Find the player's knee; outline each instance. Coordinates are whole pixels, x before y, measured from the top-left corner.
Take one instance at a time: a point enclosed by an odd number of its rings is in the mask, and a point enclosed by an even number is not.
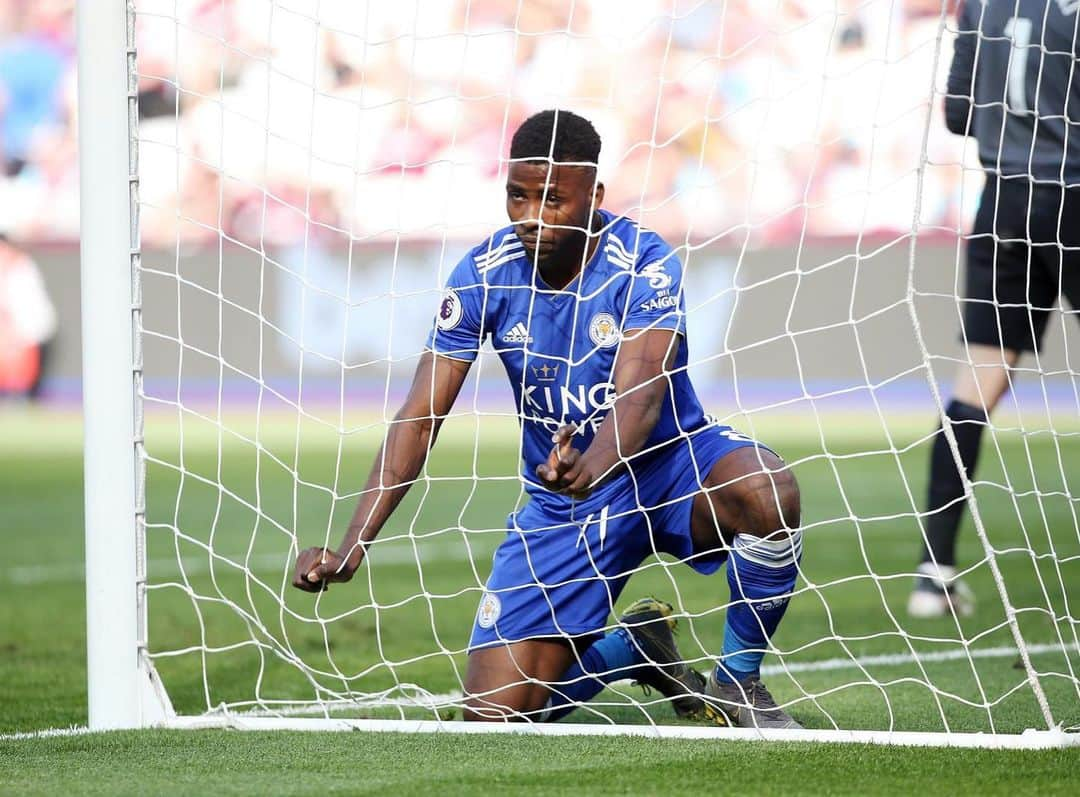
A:
[[[537,688],[503,690],[484,696],[474,694],[466,697],[463,709],[463,720],[475,722],[519,722],[529,720],[537,721],[541,719],[547,703],[548,691],[537,684]]]
[[[503,722],[511,720],[512,715],[491,707],[485,706],[478,706],[474,704],[467,704],[463,710],[463,720],[470,722]]]
[[[783,467],[777,470],[764,471],[750,474],[742,480],[741,489],[744,522],[739,531],[759,536],[766,536],[780,530],[793,530],[799,527],[801,510],[801,500],[797,481],[789,468]]]
[[[494,702],[489,700],[474,698],[468,698],[463,709],[463,720],[471,722],[507,722],[522,721],[524,717],[523,713],[519,708]]]
[[[801,495],[798,483],[794,475],[790,469],[786,467],[778,473],[778,504],[781,516],[779,528],[790,530],[798,529],[801,524]]]

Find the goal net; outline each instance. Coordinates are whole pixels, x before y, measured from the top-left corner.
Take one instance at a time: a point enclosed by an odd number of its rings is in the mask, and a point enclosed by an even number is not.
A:
[[[130,153],[136,172],[136,426],[140,655],[155,675],[165,723],[252,726],[461,728],[469,636],[508,514],[525,503],[518,408],[491,345],[481,353],[425,467],[351,581],[314,596],[290,587],[298,550],[338,544],[426,342],[448,275],[463,254],[503,225],[510,136],[525,117],[544,108],[569,108],[593,121],[603,140],[600,168],[608,208],[664,235],[684,265],[689,372],[706,408],[726,424],[775,448],[793,468],[802,490],[804,554],[786,618],[769,644],[761,675],[777,701],[816,738],[1000,744],[1031,728],[1058,744],[1080,723],[1078,615],[1080,414],[1074,309],[1057,307],[1039,356],[1027,354],[1011,372],[1011,390],[990,418],[959,537],[958,572],[978,600],[971,615],[913,619],[905,611],[925,534],[927,462],[957,366],[971,361],[963,336],[964,253],[983,178],[974,143],[945,131],[941,108],[956,25],[953,3],[876,0],[486,2],[357,2],[353,0],[136,0],[129,9],[138,113],[130,118]],[[672,604],[684,660],[707,673],[718,659],[730,599],[723,575],[705,577],[667,555],[645,559],[610,609],[609,628],[632,599],[651,594]],[[523,729],[731,736],[733,731],[679,721],[664,696],[616,681],[559,723],[524,722]]]

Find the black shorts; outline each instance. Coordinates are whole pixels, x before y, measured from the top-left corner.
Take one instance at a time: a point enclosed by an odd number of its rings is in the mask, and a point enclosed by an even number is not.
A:
[[[1050,184],[1034,184],[1025,178],[1003,179],[988,175],[972,233],[967,243],[967,270],[963,338],[969,341],[1019,351],[1037,351],[1052,311],[1059,307],[1059,296],[1064,296],[1080,321],[1080,303],[1080,189],[1068,189]]]

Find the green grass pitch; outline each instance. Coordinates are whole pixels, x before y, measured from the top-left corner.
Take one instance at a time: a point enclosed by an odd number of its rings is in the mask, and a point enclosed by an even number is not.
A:
[[[449,421],[423,483],[413,490],[352,584],[336,586],[318,601],[286,587],[293,529],[304,546],[337,541],[367,470],[381,428],[368,417],[347,418],[343,437],[336,418],[232,415],[221,424],[193,414],[160,413],[148,420],[150,646],[177,711],[196,714],[225,702],[242,711],[250,701],[311,700],[314,680],[323,696],[381,691],[414,683],[439,696],[459,689],[469,626],[505,516],[520,498],[513,420],[464,416]],[[273,791],[528,789],[548,793],[646,793],[727,787],[747,792],[905,792],[935,779],[986,791],[1065,793],[1080,758],[1075,749],[1033,753],[610,739],[586,739],[148,731],[60,738],[0,740],[0,791],[40,792]],[[962,531],[960,554],[980,603],[975,617],[915,622],[902,613],[919,540],[912,502],[923,504],[928,417],[837,414],[760,416],[737,423],[778,449],[794,466],[801,484],[807,533],[800,592],[774,642],[791,671],[769,675],[771,689],[807,727],[1014,732],[1046,725],[1017,657],[986,557],[969,520]],[[16,456],[0,456],[0,526],[6,555],[0,563],[0,734],[84,724],[86,715],[81,453],[77,418],[10,410],[0,417],[0,438]],[[1080,698],[1073,675],[1080,667],[1073,622],[1080,572],[1075,475],[1080,456],[1080,424],[1055,418],[1052,436],[1045,421],[1002,417],[984,450],[976,498],[1025,639],[1039,651],[1032,659],[1056,720],[1068,727],[1080,725]],[[719,646],[727,584],[722,576],[705,578],[671,561],[652,560],[632,579],[617,609],[640,594],[655,594],[677,604],[683,653],[702,665]],[[607,691],[575,721],[674,722],[669,709],[629,687]],[[913,663],[911,650],[943,659]],[[304,661],[306,675],[287,661]]]

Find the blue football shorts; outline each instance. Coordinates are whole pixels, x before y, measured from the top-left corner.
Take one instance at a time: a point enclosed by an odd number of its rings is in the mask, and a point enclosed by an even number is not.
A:
[[[607,484],[569,512],[545,510],[537,497],[507,518],[507,535],[494,555],[492,571],[480,600],[469,649],[535,638],[588,638],[601,634],[627,580],[648,556],[666,552],[704,575],[714,573],[726,560],[726,550],[695,553],[690,531],[693,500],[716,462],[736,449],[751,446],[772,450],[724,425],[710,424],[675,442]]]

